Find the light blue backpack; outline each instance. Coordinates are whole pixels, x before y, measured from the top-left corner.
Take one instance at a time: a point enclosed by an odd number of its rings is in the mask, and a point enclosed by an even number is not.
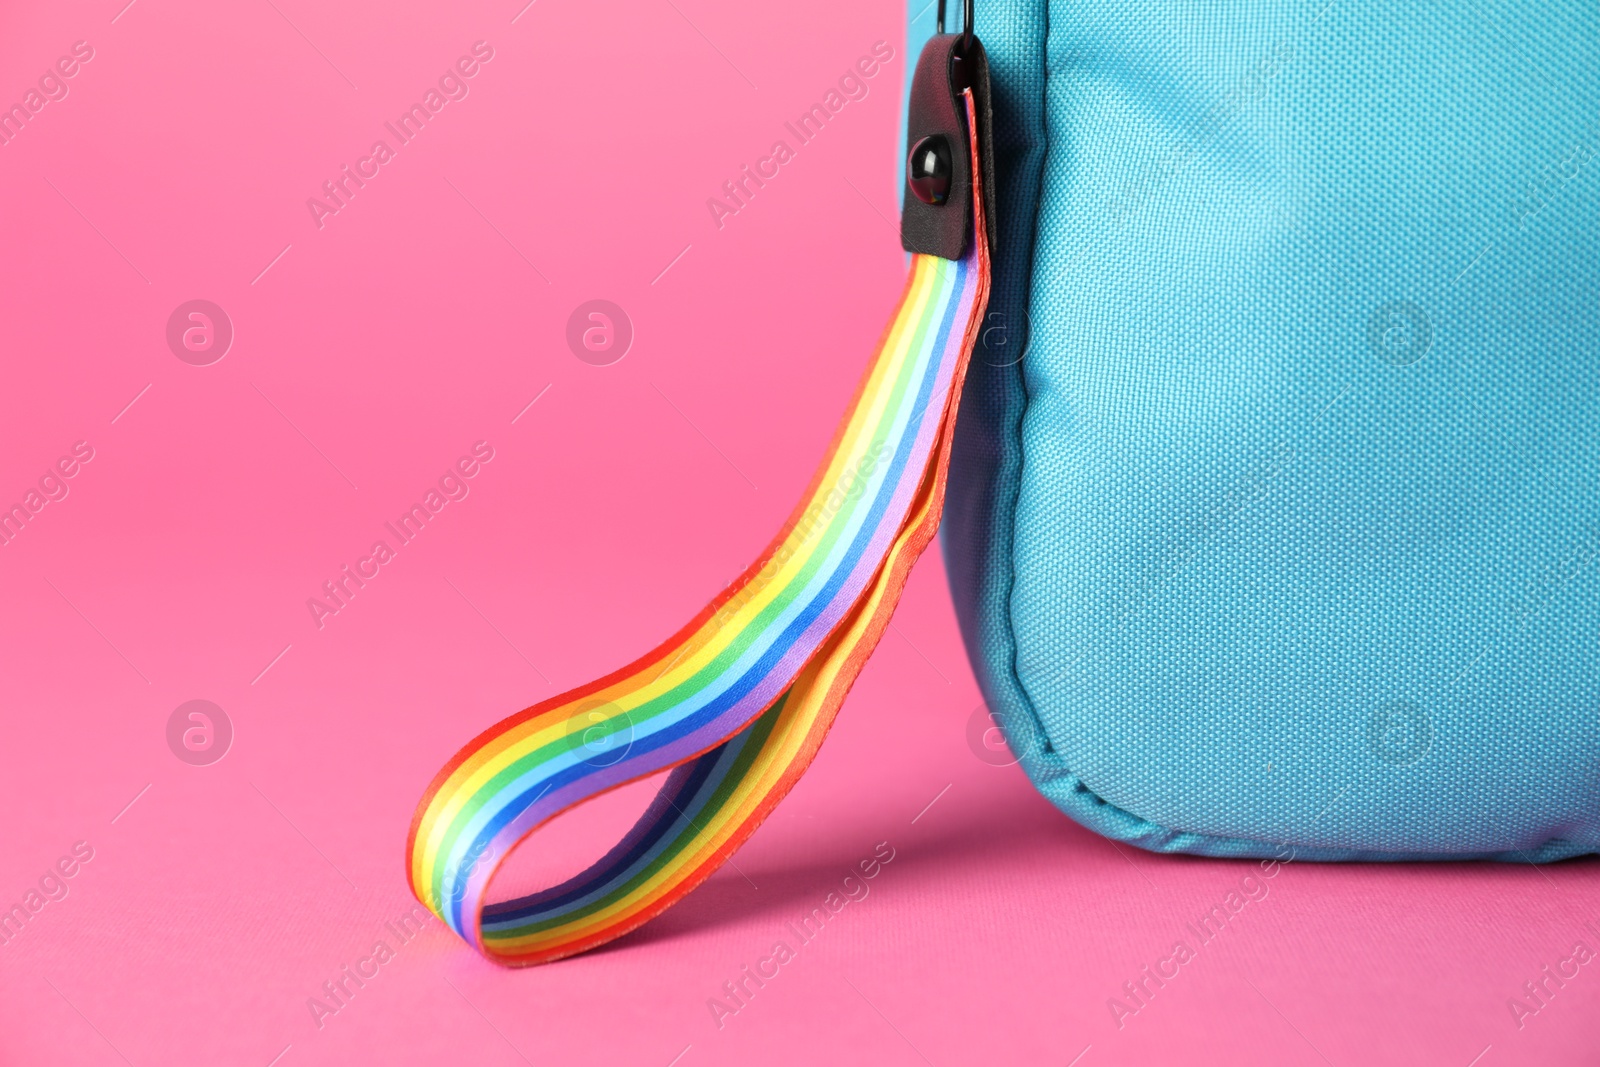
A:
[[[1327,859],[1493,858],[1542,862],[1600,850],[1600,9],[1590,0],[1402,4],[1353,0],[1109,3],[979,0],[975,21],[992,73],[998,235],[991,306],[962,400],[944,530],[946,558],[963,632],[989,706],[1034,784],[1066,814],[1103,835],[1158,851]]]

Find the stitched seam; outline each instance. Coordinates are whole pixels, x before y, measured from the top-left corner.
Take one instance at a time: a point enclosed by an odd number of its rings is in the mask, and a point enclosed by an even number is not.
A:
[[[1015,622],[1017,527],[1016,515],[1023,488],[1023,474],[1027,463],[1023,432],[1028,413],[1030,398],[1024,369],[1025,356],[1017,365],[1018,383],[1022,393],[1022,405],[1017,419],[1014,442],[1018,456],[1017,485],[1009,506],[1010,544],[1006,560],[1005,626],[1010,645],[1007,669],[1038,736],[1053,746],[1048,760],[1074,780],[1076,790],[1096,804],[1125,815],[1156,835],[1168,837],[1179,834],[1210,842],[1224,842],[1228,839],[1176,829],[1152,821],[1106,800],[1090,789],[1066,762],[1064,753],[1055,750],[1037,709],[1037,704],[1018,672],[1018,645]],[[1028,278],[1024,290],[1024,321],[1029,323],[1029,345],[1032,340],[1032,286],[1038,252],[1044,190],[1051,150],[1049,115],[1051,0],[1044,0],[1044,32],[1041,46],[1043,75],[1040,110],[1042,147],[1033,207],[1033,222],[1028,261]]]
[[[1004,623],[1009,644],[1009,661],[1006,666],[1021,701],[1031,718],[1038,736],[1049,742],[1049,736],[1038,713],[1035,702],[1021,678],[1017,667],[1018,649],[1014,609],[1017,581],[1017,512],[1023,488],[1023,474],[1027,463],[1023,432],[1030,401],[1024,365],[1027,349],[1015,365],[1018,385],[1022,395],[1022,404],[1016,420],[1013,444],[1018,457],[1016,485],[1006,510],[1011,535],[1006,557],[1006,581]],[[1026,282],[1023,288],[1024,318],[1027,330],[1027,346],[1032,346],[1032,288],[1038,249],[1044,187],[1051,151],[1048,117],[1050,70],[1051,0],[1043,0],[1044,31],[1040,45],[1043,74],[1040,98],[1040,121],[1041,151],[1035,188]],[[1070,774],[1059,754],[1051,752],[1052,759]]]
[[[1093,802],[1125,815],[1160,835],[1184,834],[1208,841],[1226,841],[1209,835],[1177,830],[1152,821],[1107,801],[1085,785],[1082,780],[1066,763],[1065,754],[1056,750],[1038,712],[1036,702],[1018,672],[1018,645],[1015,622],[1017,527],[1017,511],[1023,488],[1023,474],[1027,462],[1023,435],[1030,399],[1024,367],[1025,356],[1016,365],[1022,405],[1017,418],[1014,442],[1018,457],[1017,486],[1009,505],[1010,544],[1006,560],[1006,582],[1004,622],[1010,647],[1007,669],[1038,736],[1053,746],[1048,759],[1074,780],[1077,790]],[[1044,190],[1051,150],[1049,116],[1051,0],[1044,0],[1044,33],[1041,45],[1043,74],[1040,113],[1042,147],[1033,207],[1033,221],[1028,260],[1028,276],[1024,291],[1024,321],[1029,324],[1028,343],[1032,342],[1032,286],[1038,252]],[[1043,763],[1045,755],[1036,757]]]

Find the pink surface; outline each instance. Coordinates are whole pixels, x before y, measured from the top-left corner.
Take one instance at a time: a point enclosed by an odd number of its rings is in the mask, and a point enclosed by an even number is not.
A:
[[[928,557],[812,772],[728,869],[647,929],[588,957],[516,973],[487,964],[436,924],[406,939],[387,926],[408,911],[402,844],[419,791],[460,743],[509,712],[626,663],[680,625],[766,543],[807,481],[901,286],[904,264],[892,228],[904,10],[897,4],[749,5],[720,0],[419,4],[77,0],[8,7],[0,22],[0,97],[19,100],[80,40],[94,49],[0,152],[5,256],[0,261],[0,503],[19,502],[77,441],[92,450],[0,552],[0,669],[6,700],[0,763],[0,901],[41,904],[0,952],[0,1061],[7,1064],[672,1063],[1480,1064],[1593,1064],[1600,1046],[1600,961],[1557,984],[1540,973],[1600,938],[1594,862],[1544,868],[1287,865],[1203,948],[1188,929],[1253,867],[1121,850],[1075,826],[1033,793],[1017,768],[979,760],[966,741],[978,697],[958,640],[938,558]],[[878,39],[896,58],[738,214],[715,221],[705,201],[770,147]],[[342,608],[318,623],[305,603],[376,540],[479,440],[494,458]],[[449,102],[320,228],[305,201],[351,165],[478,40],[494,50]],[[223,307],[236,333],[224,359],[197,367],[168,350],[168,316],[192,298]],[[635,334],[621,361],[595,367],[567,349],[568,315],[596,298],[624,308]],[[168,717],[197,698],[222,707],[235,731],[225,759],[194,767],[168,749]],[[895,856],[870,886],[803,946],[791,927],[882,841]],[[707,1005],[781,940],[797,953],[732,1016]],[[1135,1015],[1107,1006],[1182,939],[1197,951]],[[336,1014],[317,1016],[307,1002],[384,942],[386,962]],[[567,870],[610,843],[568,830],[521,872]],[[618,824],[628,797],[588,822]]]

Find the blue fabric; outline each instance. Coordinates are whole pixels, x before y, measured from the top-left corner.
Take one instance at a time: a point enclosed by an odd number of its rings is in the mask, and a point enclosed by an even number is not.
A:
[[[976,22],[994,73],[999,237],[990,319],[962,398],[944,533],[952,592],[986,699],[1036,786],[1069,816],[1108,836],[1154,850],[1257,857],[1293,845],[1303,859],[1493,858],[1544,861],[1600,850],[1600,13],[1591,0],[1285,4],[1243,0],[1217,5],[979,0]]]

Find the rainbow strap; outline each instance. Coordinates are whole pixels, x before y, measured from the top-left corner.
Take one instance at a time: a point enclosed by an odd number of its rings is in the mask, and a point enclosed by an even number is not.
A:
[[[408,873],[412,892],[453,930],[491,959],[514,965],[541,963],[584,951],[633,930],[683,897],[721,865],[750,836],[809,766],[853,682],[888,624],[909,571],[937,529],[961,385],[988,297],[989,269],[976,134],[969,133],[974,179],[974,231],[959,262],[915,254],[902,300],[823,464],[801,504],[760,558],[684,628],[652,652],[611,675],[528,708],[474,737],[434,778],[415,812],[408,840]],[[598,794],[673,767],[651,807],[618,845],[582,874],[543,892],[499,903],[484,900],[494,872],[513,848],[551,817]],[[967,92],[968,131],[977,129],[971,95]]]

